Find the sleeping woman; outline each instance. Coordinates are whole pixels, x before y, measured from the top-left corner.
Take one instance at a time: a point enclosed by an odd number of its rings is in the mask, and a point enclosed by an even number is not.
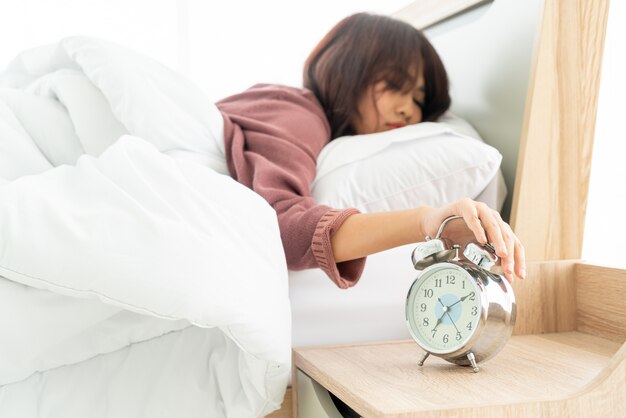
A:
[[[323,147],[335,138],[346,135],[376,133],[426,121],[436,121],[450,106],[447,76],[439,56],[421,31],[406,23],[384,16],[361,13],[344,18],[323,38],[307,59],[304,68],[304,89],[275,85],[257,85],[241,93],[219,101],[217,106],[224,116],[225,153],[229,172],[236,180],[252,189],[265,198],[277,213],[282,240],[289,268],[293,270],[319,267],[341,288],[353,287],[360,278],[367,255],[433,237],[444,220],[453,215],[461,216],[464,222],[455,222],[448,237],[459,244],[473,240],[492,244],[501,260],[505,278],[525,277],[524,247],[496,210],[468,198],[436,208],[423,206],[407,210],[361,214],[357,209],[339,209],[316,204],[311,195],[311,187],[316,171],[316,159]]]

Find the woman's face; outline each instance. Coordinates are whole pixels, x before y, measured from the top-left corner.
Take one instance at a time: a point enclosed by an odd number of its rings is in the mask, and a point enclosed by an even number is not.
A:
[[[384,81],[378,82],[369,87],[358,103],[358,113],[352,121],[356,134],[366,134],[386,131],[412,124],[416,124],[422,121],[422,108],[425,98],[424,78],[420,73],[415,88],[405,92],[391,87]]]

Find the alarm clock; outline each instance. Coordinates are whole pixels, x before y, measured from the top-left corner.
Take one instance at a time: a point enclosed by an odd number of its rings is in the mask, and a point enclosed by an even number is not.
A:
[[[436,237],[418,244],[411,255],[413,265],[420,273],[411,286],[407,294],[405,312],[407,325],[414,340],[426,352],[418,363],[421,367],[429,355],[435,355],[455,364],[472,367],[474,372],[480,371],[477,364],[493,357],[503,348],[511,335],[516,316],[516,305],[513,289],[504,277],[489,270],[498,262],[493,247],[472,242],[464,246],[462,259],[459,254],[461,246],[441,237],[446,224],[459,216],[446,218],[440,227]]]

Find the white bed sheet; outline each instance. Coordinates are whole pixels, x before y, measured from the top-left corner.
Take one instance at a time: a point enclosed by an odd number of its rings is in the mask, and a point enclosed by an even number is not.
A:
[[[404,306],[408,289],[417,275],[409,258],[415,245],[409,244],[369,256],[362,277],[357,285],[346,290],[340,290],[320,270],[289,271],[289,292],[292,310],[292,346],[297,347],[316,345],[336,344],[405,339],[411,338],[405,322]],[[489,184],[475,199],[487,203],[491,208],[501,209],[506,195],[503,173],[499,172]]]

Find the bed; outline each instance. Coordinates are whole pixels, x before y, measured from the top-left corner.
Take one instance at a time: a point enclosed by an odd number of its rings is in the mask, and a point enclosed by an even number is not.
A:
[[[320,270],[287,273],[274,212],[263,199],[230,178],[219,155],[222,121],[218,110],[186,79],[141,55],[97,38],[74,37],[21,53],[0,76],[0,110],[2,198],[0,204],[2,247],[0,254],[0,324],[5,342],[0,350],[0,416],[82,417],[87,416],[263,416],[279,407],[290,376],[290,348],[295,345],[368,339],[401,337],[405,333],[397,303],[412,276],[404,247],[372,259],[362,283],[351,292],[340,292]],[[506,191],[500,167],[502,154],[484,142],[470,124],[450,112],[439,123],[426,123],[364,138],[348,137],[335,140],[320,155],[313,193],[317,201],[336,207],[357,207],[363,211],[400,209],[418,204],[440,205],[467,195],[480,196],[493,207],[502,207]],[[378,279],[383,274],[397,277],[391,286]],[[418,164],[425,154],[430,156],[430,164]]]

